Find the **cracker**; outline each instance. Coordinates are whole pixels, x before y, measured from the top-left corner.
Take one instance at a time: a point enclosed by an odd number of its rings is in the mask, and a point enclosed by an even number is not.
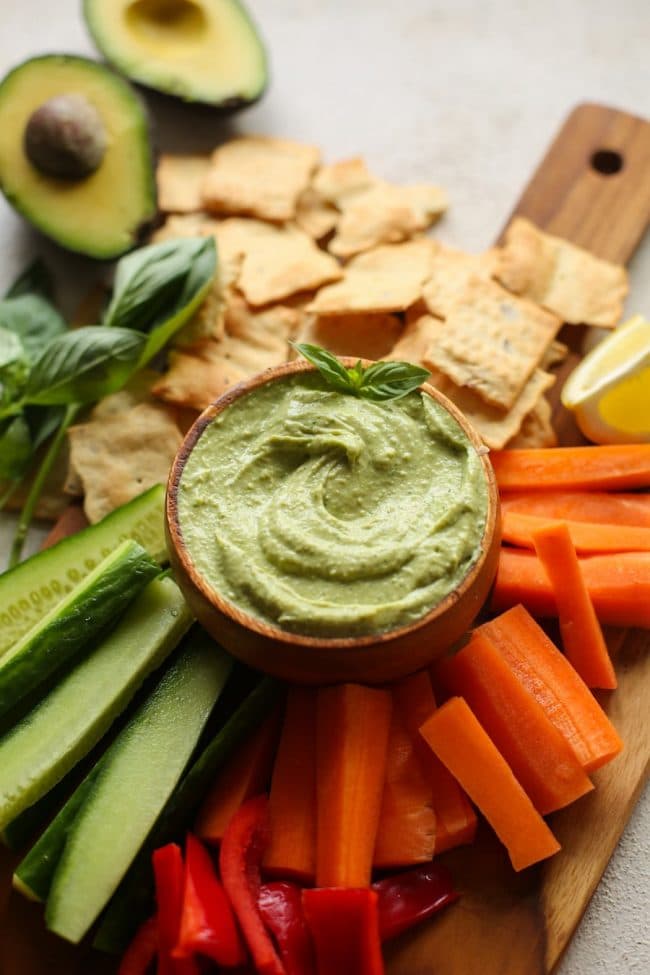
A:
[[[217,269],[212,286],[205,299],[195,314],[174,336],[171,344],[175,346],[183,346],[192,344],[202,338],[219,338],[223,335],[226,310],[232,298],[243,260],[243,256],[239,253],[227,260],[218,259]]]
[[[319,196],[314,187],[308,186],[298,199],[295,220],[297,226],[315,240],[320,240],[332,231],[338,222],[339,214],[335,207]]]
[[[422,185],[402,187],[392,185],[383,181],[377,181],[367,189],[343,200],[341,216],[336,229],[336,233],[327,248],[341,258],[347,258],[383,243],[395,243],[406,239],[432,225],[447,208],[447,196],[439,187]]]
[[[386,357],[392,360],[405,361],[429,367],[425,361],[428,350],[435,342],[441,322],[430,315],[425,313],[407,323],[401,336]]]
[[[173,459],[182,441],[182,435],[173,413],[162,404],[153,402],[142,402],[123,408],[124,402],[109,404],[110,397],[93,410],[89,421],[69,429],[71,460],[84,488],[84,510],[90,522],[96,522],[116,508],[155,484],[166,482]]]
[[[544,355],[540,363],[540,368],[547,369],[564,361],[570,350],[566,344],[558,340],[554,340],[549,346]]]
[[[488,403],[509,410],[518,398],[535,367],[539,364],[561,325],[559,319],[530,302],[513,296],[497,285],[478,278],[471,278],[462,294],[452,304],[428,355],[432,364],[461,387],[467,387],[477,393]]]
[[[317,194],[324,200],[340,209],[346,200],[359,193],[369,188],[377,181],[369,171],[362,157],[354,157],[321,167],[313,177],[312,185]]]
[[[479,255],[469,254],[446,246],[440,245],[433,259],[430,275],[423,287],[423,297],[429,311],[439,318],[446,318],[451,306],[465,290],[471,278],[479,278],[489,281],[493,271],[495,260],[495,252],[491,250]]]
[[[525,418],[535,406],[548,388],[554,384],[555,377],[537,368],[526,383],[517,399],[509,410],[503,410],[485,403],[481,397],[466,387],[459,387],[442,374],[434,373],[429,381],[445,395],[453,401],[474,427],[485,444],[492,449],[501,449],[519,432]]]
[[[316,289],[325,283],[341,279],[343,272],[337,261],[316,246],[311,238],[297,228],[287,227],[274,230],[273,234],[259,240],[245,255],[237,286],[252,305],[264,305],[303,291]]]
[[[194,213],[190,214],[173,214],[168,216],[162,225],[151,234],[150,239],[151,243],[157,243],[171,239],[185,237],[210,236],[215,234],[218,222],[204,214]]]
[[[564,321],[575,324],[583,323],[603,327],[614,327],[621,318],[624,300],[628,290],[628,276],[624,267],[598,258],[581,248],[559,237],[544,233],[528,220],[516,217],[510,225],[506,234],[504,245],[500,250],[495,275],[507,289],[539,303],[557,315]]]
[[[231,386],[267,368],[280,364],[288,359],[289,350],[288,341],[295,333],[300,320],[300,311],[283,306],[274,306],[258,313],[252,310],[241,297],[234,296],[227,310],[223,337],[218,340],[203,340],[180,351],[170,352],[170,369],[158,380],[153,389],[154,394],[169,403],[198,410],[202,410]]]
[[[303,323],[297,334],[296,341],[319,345],[338,356],[349,356],[377,360],[386,358],[400,337],[404,327],[398,317],[390,314],[361,314],[346,316],[328,316],[306,315]]]
[[[551,405],[544,395],[542,396],[531,410],[525,415],[520,430],[505,444],[509,448],[519,449],[524,448],[544,448],[557,446],[557,436],[552,425],[552,410]]]
[[[430,256],[436,246],[433,241],[424,238],[398,245],[382,246],[355,258],[344,269],[343,279],[339,282],[320,289],[313,301],[306,306],[306,311],[320,314],[337,315],[402,311],[416,302],[420,298],[421,285],[428,272]]]
[[[231,140],[215,150],[203,186],[203,204],[209,212],[229,214],[248,214],[271,221],[287,221],[295,216],[298,199],[307,186],[312,173],[318,165],[320,153],[317,147],[277,138],[258,136],[246,136]]]
[[[190,213],[202,210],[202,190],[204,180],[210,167],[210,159],[209,155],[189,154],[174,155],[170,154],[161,154],[156,170],[156,179],[159,211],[166,213]]]

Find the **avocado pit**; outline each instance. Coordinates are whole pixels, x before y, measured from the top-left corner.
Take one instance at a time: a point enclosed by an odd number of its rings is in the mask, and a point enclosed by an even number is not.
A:
[[[83,179],[98,169],[102,162],[107,148],[108,140],[105,124],[95,106],[85,96],[75,93],[66,93],[52,98],[45,102],[32,113],[25,127],[23,145],[26,156],[35,168],[44,175],[69,180]]]

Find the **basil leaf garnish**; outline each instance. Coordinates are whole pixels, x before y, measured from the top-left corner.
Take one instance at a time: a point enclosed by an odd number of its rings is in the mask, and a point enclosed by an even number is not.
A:
[[[147,333],[148,339],[142,357],[143,363],[150,360],[194,313],[207,295],[215,274],[217,257],[215,239],[210,237],[176,239],[144,247],[121,259],[117,266],[113,296],[104,316],[103,325],[117,326]]]
[[[142,334],[123,328],[108,329],[100,326],[88,326],[69,331],[53,340],[33,365],[23,393],[24,401],[32,404],[53,405],[94,401],[120,389],[135,369],[140,359],[147,340]]]
[[[347,368],[335,355],[319,346],[301,343],[292,343],[293,347],[318,370],[330,385],[338,391],[375,401],[382,401],[400,398],[417,389],[430,375],[429,371],[420,366],[400,361],[376,362],[367,367],[363,366],[360,360],[351,368]]]
[[[21,294],[21,295],[0,301],[0,327],[9,330],[20,338],[27,358],[32,363],[55,337],[67,331],[66,322],[53,305],[45,298],[38,294]]]

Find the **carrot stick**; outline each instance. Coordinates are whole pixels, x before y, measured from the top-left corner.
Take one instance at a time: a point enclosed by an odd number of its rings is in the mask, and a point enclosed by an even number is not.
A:
[[[435,853],[440,853],[457,846],[473,842],[477,826],[476,814],[460,786],[443,764],[425,744],[419,733],[419,728],[437,708],[429,674],[425,671],[420,671],[393,685],[394,705],[399,711],[405,726],[416,747],[432,789],[433,807],[436,819]]]
[[[273,772],[269,803],[270,823],[270,839],[263,862],[266,873],[293,878],[305,883],[313,882],[316,870],[316,692],[310,688],[293,686],[288,691],[284,723]]]
[[[593,523],[625,525],[650,528],[650,494],[633,494],[578,491],[545,491],[536,493],[520,492],[502,492],[500,497],[502,513],[513,511],[524,514],[570,521],[584,521]]]
[[[621,751],[623,744],[611,722],[592,694],[567,660],[523,606],[519,605],[481,625],[477,631],[487,637],[503,658],[522,685],[535,697],[553,723],[566,739],[587,772],[591,772],[608,762]]]
[[[503,658],[484,635],[477,631],[460,652],[439,664],[438,671],[444,684],[452,693],[463,697],[510,767],[538,811],[544,815],[566,806],[594,788],[570,745],[551,721],[539,703],[518,680]]]
[[[373,860],[374,868],[388,868],[413,865],[431,860],[434,852],[436,832],[436,818],[432,804],[432,790],[413,741],[407,731],[400,714],[394,703],[388,742],[385,782]]]
[[[271,715],[243,741],[224,766],[210,791],[206,796],[199,810],[195,826],[195,834],[207,842],[216,844],[222,841],[225,830],[232,816],[246,800],[265,790],[270,779],[279,734],[280,714],[276,712]]]
[[[317,837],[316,880],[318,887],[367,887],[370,883],[372,862],[381,807],[392,706],[390,691],[369,688],[356,684],[345,684],[332,687],[320,688],[317,693]]]
[[[580,560],[580,567],[599,622],[613,626],[650,628],[650,552],[591,556]],[[491,601],[491,609],[496,612],[523,603],[533,615],[541,617],[557,616],[558,612],[551,584],[538,558],[533,553],[503,547],[500,554],[499,564]]]
[[[500,489],[536,491],[564,489],[579,490],[625,490],[650,487],[650,444],[622,444],[618,445],[546,448],[493,451],[489,454]]]
[[[533,533],[547,525],[565,524],[576,551],[587,554],[597,553],[634,551],[650,551],[650,528],[632,526],[591,523],[583,521],[559,520],[541,516],[526,514],[506,509],[502,514],[502,536],[504,540],[518,546],[534,549]]]
[[[449,700],[427,720],[420,730],[424,739],[459,782],[484,815],[507,850],[514,869],[518,871],[555,853],[561,847],[515,777],[507,763],[463,699],[455,696]]]
[[[604,637],[582,575],[579,562],[566,523],[560,522],[549,524],[535,531],[533,537],[536,552],[550,580],[558,610],[560,631],[566,656],[588,686],[613,690],[617,685],[616,675],[608,653]]]

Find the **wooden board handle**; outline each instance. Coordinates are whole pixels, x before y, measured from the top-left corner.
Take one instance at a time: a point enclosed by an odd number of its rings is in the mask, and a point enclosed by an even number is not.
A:
[[[650,223],[650,122],[615,109],[593,104],[581,104],[571,112],[528,185],[511,215],[527,217],[541,228],[586,248],[599,257],[624,264],[629,261]]]

